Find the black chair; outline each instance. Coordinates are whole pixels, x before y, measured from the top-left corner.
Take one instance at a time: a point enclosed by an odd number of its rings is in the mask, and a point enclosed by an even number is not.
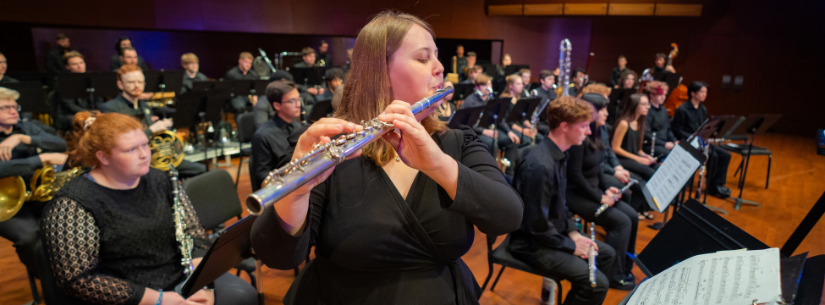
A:
[[[487,235],[488,264],[489,272],[481,288],[483,293],[492,276],[494,268],[493,264],[498,264],[502,266],[491,287],[490,291],[493,291],[501,276],[506,267],[512,268],[551,279],[557,284],[557,289],[556,294],[557,300],[556,304],[563,304],[562,299],[562,290],[561,279],[551,275],[542,274],[535,270],[527,264],[513,257],[509,250],[510,235],[508,234],[500,245],[494,250],[492,247],[496,240],[497,236]]]
[[[734,174],[735,178],[739,172],[743,170],[744,164],[748,154],[748,145],[744,145],[733,143],[727,143],[724,145],[719,145],[724,149],[732,153],[738,154],[743,158],[739,165]],[[766,180],[765,188],[768,189],[769,185],[772,160],[772,153],[769,149],[762,147],[753,146],[750,155],[753,156],[767,156],[768,160]],[[740,188],[744,187],[742,184]]]
[[[201,224],[208,231],[213,231],[210,240],[216,238],[215,233],[219,231],[224,227],[224,223],[232,218],[241,219],[242,207],[237,190],[228,186],[233,184],[230,174],[224,170],[216,169],[183,181],[183,186],[197,214]],[[237,271],[236,275],[240,275],[241,270],[247,272],[251,280],[251,284],[261,292],[261,287],[257,287],[256,275],[260,276],[260,270],[256,270],[256,260],[251,257],[246,259],[236,266]]]
[[[252,138],[256,130],[254,113],[247,113],[239,116],[237,122],[238,140],[240,148],[240,159],[238,165],[238,171],[236,176],[235,185],[236,189],[240,178],[240,174],[243,162],[245,157],[251,156],[251,148],[243,148],[243,144],[247,143],[251,143]],[[247,163],[249,162],[247,157]]]
[[[47,305],[58,305],[65,304],[68,297],[58,286],[52,272],[51,268],[43,243],[44,243],[42,235],[35,248],[36,259],[38,267],[37,268],[37,276],[40,280],[44,300]],[[35,301],[35,304],[39,304],[39,301]]]

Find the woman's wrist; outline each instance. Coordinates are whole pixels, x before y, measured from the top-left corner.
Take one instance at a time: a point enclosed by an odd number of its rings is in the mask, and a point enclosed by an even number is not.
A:
[[[159,295],[158,299],[156,303],[156,305],[161,305],[162,303],[163,294],[163,290],[159,290]]]

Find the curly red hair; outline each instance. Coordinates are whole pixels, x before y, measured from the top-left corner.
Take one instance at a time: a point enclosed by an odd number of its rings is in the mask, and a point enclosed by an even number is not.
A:
[[[76,114],[73,120],[74,134],[70,146],[72,161],[77,162],[86,167],[94,167],[100,164],[95,152],[100,151],[109,154],[113,148],[117,145],[117,139],[119,135],[135,130],[142,130],[143,127],[139,121],[133,117],[127,115],[116,113],[101,113],[98,111],[89,112],[85,111]],[[94,122],[86,123],[91,118]]]

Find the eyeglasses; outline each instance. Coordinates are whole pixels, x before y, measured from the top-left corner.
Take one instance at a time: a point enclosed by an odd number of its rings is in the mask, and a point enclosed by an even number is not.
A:
[[[12,109],[14,109],[18,112],[20,112],[22,109],[23,108],[19,105],[13,105],[15,106],[10,105],[8,106],[4,106],[0,107],[0,112],[7,112]]]
[[[282,104],[292,104],[299,103],[299,104],[303,102],[303,100],[300,96],[299,98],[296,98],[290,99],[286,101],[282,102]]]

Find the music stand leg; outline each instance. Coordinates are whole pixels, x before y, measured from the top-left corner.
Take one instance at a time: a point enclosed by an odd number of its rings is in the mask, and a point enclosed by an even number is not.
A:
[[[256,287],[258,295],[258,304],[260,305],[264,305],[265,301],[263,287],[262,263],[261,261],[256,259]]]
[[[739,194],[738,198],[734,198],[735,207],[734,205],[735,210],[739,210],[742,204],[752,205],[758,207],[762,207],[759,203],[750,200],[742,199],[743,191],[750,159],[755,135],[752,134],[749,143],[747,156],[745,157],[745,161],[740,178],[740,184]]]

